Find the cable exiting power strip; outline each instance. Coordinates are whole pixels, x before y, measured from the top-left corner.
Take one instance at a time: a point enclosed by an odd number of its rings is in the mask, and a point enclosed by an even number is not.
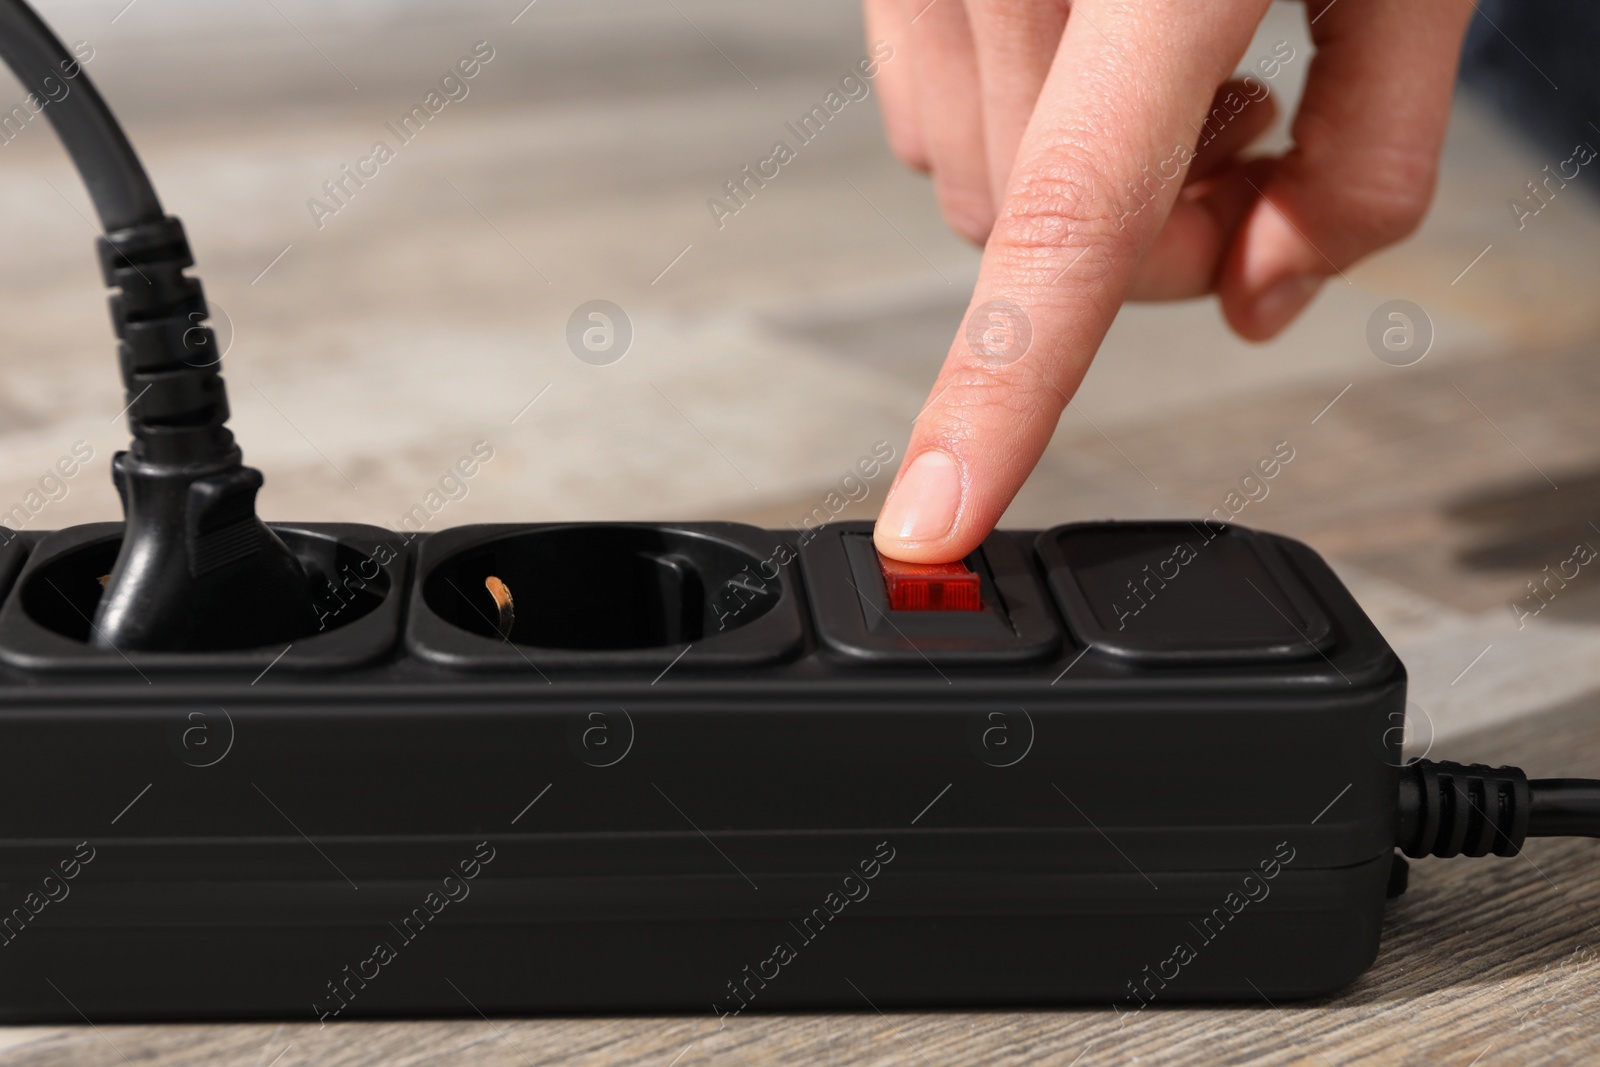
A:
[[[1600,836],[1600,781],[1584,779],[1529,779],[1521,769],[1418,759],[1402,769],[1396,846],[1408,857],[1517,856],[1528,837]]]

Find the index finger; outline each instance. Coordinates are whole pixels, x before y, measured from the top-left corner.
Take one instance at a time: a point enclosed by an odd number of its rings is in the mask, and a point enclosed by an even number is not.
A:
[[[927,405],[916,421],[904,466],[878,519],[874,541],[884,554],[918,562],[944,562],[967,556],[987,536],[1040,457],[1124,298],[1137,266],[1170,212],[1214,92],[1231,74],[1269,0],[1231,0],[1216,6],[1175,1],[1134,6],[1112,0],[1081,0],[1073,5],[1067,28],[1020,147],[1004,204],[989,240],[964,328],[952,345]]]

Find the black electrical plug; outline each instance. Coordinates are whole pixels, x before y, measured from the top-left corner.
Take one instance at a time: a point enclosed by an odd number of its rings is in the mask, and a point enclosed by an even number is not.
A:
[[[82,176],[106,232],[99,246],[118,340],[133,444],[113,460],[113,475],[124,505],[127,530],[101,600],[91,637],[93,645],[124,650],[205,651],[291,641],[317,628],[310,581],[298,558],[256,517],[255,498],[263,476],[247,466],[225,425],[229,411],[225,392],[200,283],[183,272],[194,263],[182,225],[167,215],[125,133],[76,60],[23,0],[0,0],[0,55],[43,108]]]
[[[101,600],[91,638],[93,645],[130,650],[201,650],[248,647],[292,640],[313,630],[316,618],[309,579],[299,560],[257,516],[255,502],[263,475],[248,467],[225,424],[229,411],[212,330],[202,324],[208,313],[200,282],[183,273],[193,259],[180,222],[168,218],[108,234],[99,244],[105,282],[117,291],[110,301],[118,337],[133,445],[113,459],[113,475],[127,516],[123,544]]]

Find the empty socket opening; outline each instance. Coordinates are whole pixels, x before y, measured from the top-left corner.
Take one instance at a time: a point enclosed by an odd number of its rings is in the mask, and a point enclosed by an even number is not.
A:
[[[779,585],[753,577],[764,560],[742,547],[707,534],[668,527],[621,525],[578,525],[542,528],[508,535],[464,551],[437,565],[424,580],[423,595],[428,607],[444,620],[471,633],[533,647],[576,650],[625,650],[684,644],[742,627],[767,614],[780,600]],[[738,611],[728,610],[728,590],[739,590]]]
[[[389,593],[391,580],[381,567],[365,553],[328,538],[296,530],[274,529],[307,569],[313,583],[315,614],[307,617],[305,638],[353,623],[378,607]],[[103,592],[101,580],[111,572],[121,545],[121,537],[113,537],[87,544],[47,563],[27,577],[19,594],[23,609],[35,623],[64,637],[87,644],[92,622]],[[207,651],[233,650],[243,647],[221,632]],[[249,604],[239,603],[238,611],[249,612]]]

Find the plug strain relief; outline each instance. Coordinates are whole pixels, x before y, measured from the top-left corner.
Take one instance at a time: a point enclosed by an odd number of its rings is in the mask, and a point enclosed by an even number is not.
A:
[[[1528,777],[1521,769],[1418,760],[1402,768],[1399,789],[1399,808],[1396,844],[1408,857],[1515,856],[1528,835],[1532,798]]]
[[[114,291],[109,305],[117,338],[135,455],[151,462],[166,464],[210,463],[229,452],[234,442],[225,427],[229,412],[216,335],[205,323],[209,313],[200,282],[184,273],[194,260],[180,220],[168,217],[109,233],[98,242],[103,278]]]

